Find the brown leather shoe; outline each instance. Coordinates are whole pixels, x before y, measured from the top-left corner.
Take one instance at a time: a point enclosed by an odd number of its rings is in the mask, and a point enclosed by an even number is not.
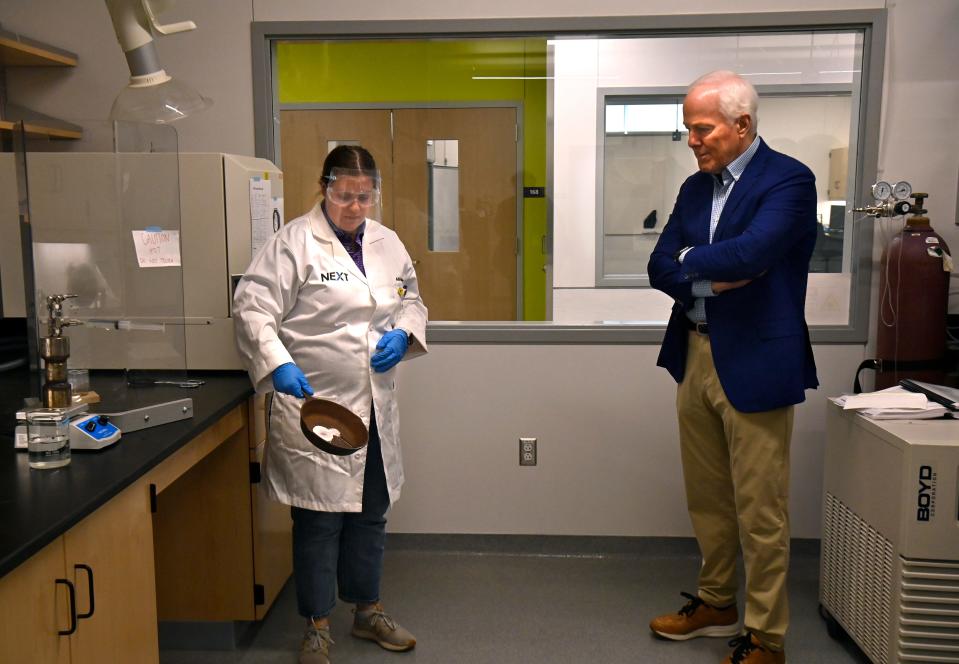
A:
[[[738,635],[741,631],[738,624],[738,612],[735,604],[722,608],[712,607],[698,597],[683,592],[680,594],[690,600],[676,613],[663,615],[653,619],[650,623],[650,629],[659,636],[671,640],[686,640],[698,637],[726,637]]]
[[[741,636],[733,639],[728,644],[734,649],[730,656],[723,660],[723,664],[785,664],[786,661],[784,651],[777,651],[766,648],[755,636],[748,632]]]

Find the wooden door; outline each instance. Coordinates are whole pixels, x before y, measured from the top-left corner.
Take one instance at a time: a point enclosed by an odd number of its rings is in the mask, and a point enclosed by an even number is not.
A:
[[[414,261],[421,293],[432,320],[489,321],[515,320],[517,315],[516,154],[516,110],[512,108],[448,108],[444,109],[399,109],[394,112],[394,225]],[[436,250],[430,244],[430,169],[427,163],[427,141],[457,140],[459,204],[458,243],[454,250]]]
[[[421,292],[432,320],[491,321],[516,319],[518,310],[517,289],[517,229],[516,108],[470,108],[367,110],[298,110],[281,112],[281,154],[288,219],[304,213],[315,203],[319,177],[330,141],[357,141],[372,152],[383,177],[383,223],[396,230],[414,261]],[[430,243],[430,167],[427,161],[427,140],[456,140],[458,144],[458,242],[455,250],[435,250]]]
[[[70,629],[70,608],[68,591],[65,585],[56,584],[54,580],[64,578],[64,559],[63,538],[58,538],[0,579],[0,662],[37,662],[63,664],[70,662],[70,637],[58,635],[58,631]]]
[[[391,184],[389,176],[392,155],[391,134],[391,118],[389,109],[370,110],[297,110],[281,111],[280,135],[282,168],[284,173],[285,216],[287,220],[303,215],[311,209],[319,199],[319,182],[323,163],[330,150],[330,142],[360,144],[371,152],[383,177],[382,192],[383,224],[393,228],[390,200]]]
[[[146,664],[159,661],[155,583],[153,559],[153,536],[147,483],[141,480],[112,499],[65,534],[64,542],[67,573],[76,587],[78,614],[88,613],[93,604],[93,615],[80,621],[76,633],[71,636],[71,664],[114,662],[134,662]],[[92,584],[95,601],[88,594]],[[89,573],[82,565],[92,570],[92,580]]]

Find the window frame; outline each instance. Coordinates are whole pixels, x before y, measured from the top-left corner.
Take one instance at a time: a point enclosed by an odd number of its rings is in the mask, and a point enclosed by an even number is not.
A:
[[[671,135],[676,131],[687,133],[680,119],[675,122],[674,130],[659,130],[631,131],[625,126],[626,120],[624,115],[624,132],[611,132],[607,130],[606,125],[608,104],[606,102],[606,98],[615,98],[624,101],[621,105],[625,108],[643,106],[675,106],[678,113],[684,99],[681,95],[671,96],[649,95],[622,95],[608,94],[600,97],[603,105],[603,132],[604,138],[608,136],[656,136]],[[596,125],[599,127],[599,116]]]
[[[557,18],[341,21],[253,21],[251,25],[255,156],[273,160],[276,153],[273,131],[275,114],[279,109],[274,45],[277,41],[296,39],[370,39],[495,38],[544,37],[548,39],[577,38],[703,36],[735,33],[803,32],[829,30],[861,30],[864,34],[859,111],[851,120],[860,126],[855,165],[857,191],[866,192],[877,169],[887,22],[886,8],[827,11]],[[665,322],[653,324],[577,325],[530,321],[468,322],[447,321],[428,324],[429,341],[443,343],[562,344],[659,344],[664,334]],[[810,328],[812,343],[865,343],[868,338],[872,273],[873,226],[858,223],[855,238],[848,324]],[[552,318],[553,262],[553,86],[548,79],[546,107],[547,145],[547,236],[543,245],[546,252],[547,315]],[[547,60],[547,76],[552,75],[552,60]]]

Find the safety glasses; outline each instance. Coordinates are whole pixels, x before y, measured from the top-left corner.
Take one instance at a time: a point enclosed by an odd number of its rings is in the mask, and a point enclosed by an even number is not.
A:
[[[345,206],[352,205],[355,201],[361,207],[367,208],[379,203],[380,193],[377,189],[367,190],[348,190],[344,188],[339,188],[337,183],[333,183],[327,187],[325,194],[326,199],[330,202],[337,205]]]
[[[362,208],[370,208],[380,203],[380,175],[378,170],[354,169],[334,167],[325,179],[325,188],[324,195],[327,201],[338,206],[350,206],[355,202]]]

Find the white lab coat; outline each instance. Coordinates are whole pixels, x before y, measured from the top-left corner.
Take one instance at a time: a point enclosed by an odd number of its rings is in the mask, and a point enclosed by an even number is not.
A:
[[[395,396],[395,368],[381,374],[373,371],[369,362],[378,341],[388,331],[398,327],[413,335],[405,360],[425,353],[426,308],[419,295],[411,259],[395,232],[368,218],[363,239],[364,276],[331,229],[319,204],[311,212],[288,223],[259,251],[235,291],[234,306],[237,345],[257,392],[272,392],[272,371],[291,360],[305,373],[317,396],[336,401],[358,415],[369,427],[370,405],[374,404],[390,501],[397,501],[404,480],[400,450],[399,421]],[[279,502],[308,509],[336,512],[361,512],[366,448],[344,457],[321,452],[304,437],[299,424],[299,411],[303,400],[276,392],[269,415],[269,434],[263,469],[264,486],[268,495]]]

